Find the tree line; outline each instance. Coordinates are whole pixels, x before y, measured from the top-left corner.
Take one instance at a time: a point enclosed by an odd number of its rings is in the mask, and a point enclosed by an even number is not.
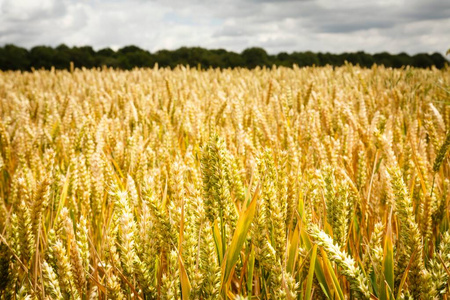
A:
[[[54,48],[46,46],[38,46],[28,49],[9,44],[0,48],[0,70],[15,70],[28,71],[34,69],[49,69],[53,67],[57,69],[69,69],[72,61],[74,67],[96,68],[104,66],[121,69],[131,69],[137,67],[154,67],[156,63],[161,67],[169,67],[173,68],[179,65],[188,65],[203,68],[232,68],[241,67],[252,68],[265,66],[270,67],[274,65],[291,67],[295,64],[301,67],[306,66],[341,66],[347,62],[352,64],[370,68],[374,64],[383,65],[387,67],[400,68],[404,66],[411,66],[421,68],[428,68],[434,66],[439,69],[444,68],[448,63],[445,57],[437,52],[432,54],[422,53],[411,56],[405,53],[395,54],[384,52],[371,55],[362,51],[358,52],[337,54],[328,53],[300,52],[287,53],[283,52],[273,55],[268,54],[264,49],[256,47],[246,49],[240,53],[219,49],[210,50],[198,47],[182,47],[176,50],[161,50],[153,53],[135,46],[126,46],[116,51],[106,48],[96,51],[91,46],[75,47],[69,47],[65,45],[60,45]]]

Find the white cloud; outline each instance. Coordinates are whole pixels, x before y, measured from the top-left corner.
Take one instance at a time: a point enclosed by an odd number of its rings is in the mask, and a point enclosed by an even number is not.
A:
[[[27,20],[43,18],[47,16],[50,16],[61,8],[56,0],[44,0],[40,1],[26,0],[4,0],[1,4],[2,9],[2,13],[6,15],[10,20],[15,21],[27,21]]]
[[[342,1],[322,0],[281,1],[277,0],[209,0],[182,1],[178,0],[112,0],[0,0],[0,44],[12,43],[26,47],[44,44],[54,46],[64,43],[70,46],[91,45],[97,49],[105,47],[117,48],[132,44],[151,51],[162,49],[173,49],[183,46],[200,46],[210,48],[224,48],[235,51],[242,51],[245,47],[262,46],[270,53],[312,50],[312,51],[337,52],[363,50],[369,52],[383,51],[416,53],[438,51],[444,54],[449,45],[446,29],[450,28],[450,2],[438,0],[382,0],[366,1],[346,0]]]

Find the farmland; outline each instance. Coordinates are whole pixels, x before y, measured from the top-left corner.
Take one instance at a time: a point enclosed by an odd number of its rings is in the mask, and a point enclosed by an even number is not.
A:
[[[347,64],[337,68],[328,67],[203,70],[185,67],[121,71],[110,69],[78,69],[67,71],[0,72],[0,299],[363,299],[447,299],[449,295],[450,257],[449,206],[450,162],[450,70],[404,68],[396,70],[379,66],[366,69]]]

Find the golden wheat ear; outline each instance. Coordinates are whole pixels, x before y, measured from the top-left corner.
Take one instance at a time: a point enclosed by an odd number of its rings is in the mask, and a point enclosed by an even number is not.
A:
[[[188,67],[121,70],[108,69],[34,70],[30,72],[0,72],[0,299],[351,299],[447,299],[450,294],[450,237],[449,233],[450,169],[448,163],[450,144],[449,68],[424,70],[410,67],[399,69],[375,65],[369,69],[342,62],[342,66],[205,70]]]

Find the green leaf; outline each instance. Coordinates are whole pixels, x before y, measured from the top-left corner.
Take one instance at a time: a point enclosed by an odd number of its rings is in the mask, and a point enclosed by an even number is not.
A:
[[[315,262],[315,273],[317,280],[318,278],[319,283],[323,283],[321,286],[324,293],[328,295],[332,294],[331,293],[328,286],[323,269],[321,265],[317,259]],[[307,233],[304,229],[305,228],[301,228],[301,235],[303,243],[306,248],[306,250],[310,251],[312,247],[312,244]]]
[[[227,284],[230,278],[230,275],[239,257],[240,252],[244,244],[249,229],[255,215],[257,199],[259,189],[258,187],[253,199],[247,209],[240,217],[236,226],[231,243],[226,252],[224,260],[222,264],[222,287],[224,288]]]
[[[314,245],[310,259],[310,267],[308,272],[306,289],[305,292],[305,300],[307,300],[311,299],[312,290],[312,286],[315,269],[316,258],[317,254],[317,245]]]

